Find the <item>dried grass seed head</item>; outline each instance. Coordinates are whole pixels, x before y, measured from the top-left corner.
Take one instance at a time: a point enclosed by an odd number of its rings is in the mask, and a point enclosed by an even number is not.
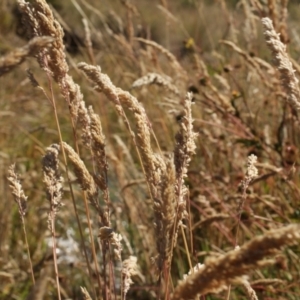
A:
[[[65,47],[63,41],[64,32],[61,26],[58,21],[54,18],[53,14],[49,6],[45,0],[34,0],[31,5],[31,10],[34,17],[37,22],[37,28],[34,28],[35,33],[39,36],[43,36],[47,35],[53,37],[55,41],[52,48],[46,53],[47,58],[47,66],[43,67],[48,69],[45,71],[50,71],[57,82],[61,82],[66,75],[69,69],[66,62]],[[44,62],[42,57],[40,62],[43,66]]]
[[[162,271],[164,266],[168,266],[171,262],[172,253],[173,249],[173,242],[174,224],[176,216],[176,205],[177,205],[175,193],[176,178],[175,169],[172,157],[165,160],[166,168],[162,169],[161,178],[158,189],[158,195],[160,196],[155,199],[153,204],[155,220],[156,244],[158,255],[154,258],[156,265],[158,275]]]
[[[80,86],[74,82],[73,78],[70,75],[66,74],[66,75],[61,82],[62,83],[59,83],[61,87],[62,93],[66,100],[69,105],[69,107],[71,115],[75,122],[77,121],[78,113],[78,111],[80,104],[83,100],[83,96],[81,92]]]
[[[98,160],[98,162],[103,161],[99,164],[103,166],[97,166],[101,169],[107,169],[107,166],[105,160],[104,162],[105,156],[105,137],[103,133],[101,122],[100,118],[98,114],[94,113],[93,108],[90,106],[88,109],[88,113],[90,117],[91,123],[90,127],[91,127],[92,146],[92,150],[95,156]]]
[[[154,187],[159,181],[159,172],[160,166],[163,161],[158,159],[154,154],[151,145],[150,139],[151,135],[150,128],[151,126],[143,107],[133,95],[115,86],[107,75],[101,73],[101,68],[98,66],[92,66],[85,63],[79,63],[78,68],[82,70],[90,80],[96,83],[96,89],[103,92],[108,98],[108,99],[114,103],[118,113],[123,119],[125,123],[128,121],[123,110],[122,105],[126,106],[134,115],[137,129],[135,134],[129,129],[133,136],[137,146],[140,151],[147,180],[152,184],[152,193],[154,198],[156,192]]]
[[[63,146],[71,162],[74,167],[74,171],[77,178],[81,187],[84,191],[87,191],[89,195],[95,196],[97,193],[97,189],[94,181],[92,176],[87,169],[84,163],[79,156],[72,147],[67,144],[67,143],[63,142]]]
[[[29,43],[23,47],[14,50],[0,59],[0,77],[5,74],[9,72],[17,66],[24,62],[27,57],[36,55],[40,50],[45,48],[50,47],[54,40],[52,37],[49,37],[46,36],[42,37],[36,37],[29,41]]]
[[[82,140],[84,145],[89,149],[91,148],[91,121],[90,116],[87,109],[84,101],[80,101],[78,111],[78,123],[80,123],[82,135],[81,133]]]
[[[251,286],[248,280],[242,280],[242,284],[246,292],[247,296],[248,299],[251,300],[258,300],[258,298],[255,291]]]
[[[276,32],[273,25],[272,20],[265,16],[262,20],[266,42],[272,52],[274,61],[276,66],[279,70],[283,88],[287,91],[287,100],[291,107],[297,112],[300,108],[300,91],[298,83],[298,79],[296,78],[292,63],[288,55],[286,50],[286,46],[281,42],[280,37]]]
[[[92,299],[88,292],[86,288],[82,287],[80,287],[81,291],[83,295],[84,300],[92,300]]]
[[[60,149],[60,146],[57,144],[53,144],[46,149],[46,153],[43,158],[42,161],[44,178],[44,182],[46,186],[46,192],[47,198],[50,202],[51,209],[55,214],[62,205],[61,198],[62,200],[62,192],[63,186],[62,188],[63,179],[60,174],[59,167],[59,161],[58,157]]]
[[[155,84],[163,87],[170,91],[176,95],[180,95],[180,93],[176,86],[172,84],[172,79],[169,77],[165,75],[164,76],[156,73],[149,73],[144,76],[140,78],[133,82],[132,87],[133,88],[141,87],[145,85],[148,85]]]
[[[35,0],[31,3],[26,2],[22,0],[19,0],[18,3],[20,11],[21,11],[24,25],[31,31],[31,36],[50,36],[54,38],[53,47],[47,51],[41,52],[38,60],[42,68],[53,76],[57,82],[61,82],[62,78],[64,78],[68,71],[68,66],[65,59],[65,56],[63,40],[63,30],[59,23],[54,19],[53,14],[48,4],[43,0]],[[45,65],[44,54],[48,59]]]
[[[62,27],[54,17],[52,12],[49,6],[45,0],[35,0],[30,3],[28,3],[23,0],[18,0],[18,5],[23,17],[25,26],[31,31],[31,36],[50,36],[54,39],[53,43],[53,47],[44,51],[40,51],[38,55],[38,61],[42,69],[52,76],[59,85],[62,93],[70,106],[70,111],[73,118],[76,122],[79,104],[83,97],[80,91],[80,87],[74,83],[73,79],[68,74],[69,68],[66,60],[65,47],[63,41],[64,32]]]
[[[258,175],[258,171],[255,165],[257,162],[257,158],[254,154],[250,154],[252,155],[248,156],[247,168],[247,172],[246,177],[247,178],[250,180],[251,180],[255,179]]]
[[[98,201],[98,189],[94,179],[79,156],[74,150],[71,146],[64,142],[62,144],[74,168],[74,171],[82,190],[86,191],[87,197],[90,202],[96,209],[100,217],[103,226],[109,226],[109,215],[103,210]]]
[[[97,209],[101,211],[100,207],[97,200],[98,192],[97,187],[92,176],[89,172],[84,163],[79,156],[74,150],[72,147],[67,144],[68,143],[63,142],[63,146],[74,168],[74,171],[78,181],[82,189],[82,190],[87,192],[87,196],[89,200]]]
[[[177,199],[177,214],[175,228],[175,240],[174,244],[176,244],[178,229],[182,224],[182,220],[187,217],[186,204],[187,197],[188,193],[188,189],[184,183],[184,178],[186,178],[189,164],[191,160],[191,156],[195,153],[196,147],[195,141],[197,136],[193,129],[193,124],[192,111],[191,107],[193,103],[192,98],[192,93],[187,93],[184,103],[184,112],[182,118],[180,122],[180,127],[179,131],[175,136],[176,142],[174,152],[174,161],[176,176],[175,192]]]
[[[205,294],[211,292],[218,292],[225,288],[237,278],[251,271],[255,268],[267,265],[263,259],[267,256],[271,255],[279,248],[286,245],[292,245],[299,241],[300,237],[300,225],[294,224],[279,229],[267,232],[264,235],[256,237],[241,247],[215,259],[206,260],[204,267],[197,272],[189,276],[177,286],[171,299],[175,300],[184,299],[193,299],[199,294]]]
[[[183,276],[183,280],[187,279],[188,275],[190,275],[200,270],[204,267],[204,264],[198,263],[192,268],[194,269],[189,270],[188,274],[184,274]]]
[[[8,175],[7,180],[8,178],[10,188],[15,201],[18,205],[19,211],[20,216],[25,216],[27,209],[27,196],[25,196],[23,189],[17,174],[15,172],[15,166],[14,164],[9,167],[8,171]]]
[[[191,107],[193,103],[192,98],[192,93],[187,93],[184,104],[184,112],[182,117],[180,121],[180,129],[176,136],[176,144],[174,152],[175,153],[174,160],[175,158],[176,174],[182,173],[184,178],[187,172],[187,168],[192,156],[195,152],[196,146],[195,142],[197,135],[193,130],[193,124],[192,111]]]
[[[121,245],[122,237],[122,236],[114,231],[113,229],[107,226],[102,226],[104,227],[100,227],[98,237],[99,237],[101,241],[108,241],[115,247],[114,252],[118,260],[121,260],[122,244]]]
[[[129,258],[123,261],[122,272],[122,289],[123,299],[125,299],[125,297],[130,287],[130,286],[133,282],[131,278],[133,276],[137,274],[138,274],[137,263],[137,257],[133,256],[130,256]]]

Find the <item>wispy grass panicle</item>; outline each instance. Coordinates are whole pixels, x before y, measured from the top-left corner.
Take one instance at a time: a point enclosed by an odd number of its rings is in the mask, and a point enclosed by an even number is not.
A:
[[[225,288],[237,278],[251,271],[255,268],[259,268],[265,257],[272,254],[277,249],[285,245],[291,245],[297,243],[300,238],[300,227],[297,223],[283,228],[267,232],[263,235],[255,238],[237,250],[233,250],[226,254],[218,258],[209,260],[205,262],[205,266],[195,273],[189,276],[177,286],[171,298],[172,300],[187,299],[194,299],[199,294],[203,295],[210,292],[218,292]]]
[[[97,196],[97,189],[94,181],[91,174],[89,172],[84,163],[80,158],[73,148],[66,143],[64,141],[63,146],[66,151],[68,156],[72,163],[74,167],[75,174],[77,177],[82,189],[88,193],[91,197],[93,197]]]
[[[98,201],[98,189],[94,179],[79,156],[72,147],[67,144],[68,143],[63,142],[63,146],[74,168],[74,172],[82,189],[87,193],[87,197],[90,202],[96,209],[103,225],[104,226],[109,226],[109,216],[104,211],[100,205]]]
[[[36,37],[29,41],[28,44],[20,48],[18,48],[9,53],[0,59],[0,77],[14,69],[17,66],[24,62],[27,57],[33,56],[37,54],[42,49],[51,47],[51,45],[54,41],[53,37],[48,36],[44,36],[42,37]]]
[[[33,37],[40,36],[50,36],[54,38],[53,47],[47,51],[41,52],[39,58],[39,62],[41,66],[46,71],[51,73],[51,74],[57,82],[61,82],[66,75],[69,69],[65,57],[65,49],[63,41],[63,37],[64,35],[62,27],[54,17],[52,12],[49,6],[45,0],[35,0],[31,2],[27,2],[23,0],[18,0],[19,8],[22,14],[23,22],[24,26],[27,28],[27,32]],[[47,60],[45,62],[45,55]]]
[[[50,209],[55,215],[62,206],[62,185],[63,179],[60,174],[59,167],[59,161],[58,157],[60,149],[60,147],[58,144],[54,144],[46,149],[46,153],[42,160],[44,176],[44,182],[46,186],[46,192],[47,198],[50,203]]]
[[[258,175],[258,170],[255,165],[256,165],[257,161],[257,157],[253,154],[252,154],[248,156],[247,163],[247,167],[246,174],[244,180],[243,179],[241,183],[242,193],[242,198],[239,204],[238,209],[238,213],[240,219],[241,215],[241,214],[243,210],[243,207],[247,197],[247,190],[250,184]]]
[[[122,276],[121,295],[121,300],[125,300],[126,299],[126,295],[130,287],[130,286],[133,282],[131,278],[137,273],[137,257],[133,256],[130,256],[129,258],[123,261],[122,272]]]
[[[84,146],[86,146],[89,150],[91,147],[91,121],[86,105],[84,101],[80,101],[78,109],[78,123],[80,124],[81,130],[81,136]]]
[[[160,198],[154,200],[154,206],[155,225],[156,239],[156,245],[158,254],[155,258],[156,265],[158,273],[162,271],[164,267],[169,267],[171,262],[173,247],[173,240],[174,224],[176,216],[176,200],[175,193],[176,177],[174,164],[171,157],[165,161],[166,167],[163,171],[161,177],[160,188]]]
[[[21,184],[19,180],[18,176],[15,172],[15,166],[14,164],[9,167],[8,171],[8,175],[7,180],[8,178],[10,188],[15,201],[17,203],[22,224],[25,241],[30,269],[33,284],[35,284],[35,280],[30,251],[28,242],[26,229],[24,216],[25,216],[27,209],[27,197],[24,192]]]
[[[65,47],[63,42],[64,32],[62,27],[54,17],[52,12],[49,6],[45,0],[35,0],[30,3],[23,0],[18,0],[18,5],[22,15],[24,25],[32,37],[43,36],[51,36],[54,40],[53,45],[54,46],[44,51],[40,51],[38,55],[38,61],[40,65],[59,85],[61,89],[61,92],[68,104],[71,115],[74,121],[76,121],[80,101],[82,101],[83,97],[81,93],[80,88],[74,81],[72,77],[68,75],[69,67],[66,60]]]
[[[89,149],[90,149],[93,156],[95,171],[94,178],[96,183],[103,192],[107,189],[107,175],[108,167],[105,149],[105,137],[102,130],[102,127],[99,115],[95,114],[92,107],[86,108],[84,100],[80,102],[78,113],[78,120],[81,125],[83,144]],[[105,201],[108,201],[107,196]]]
[[[78,64],[78,68],[83,71],[88,78],[93,82],[96,84],[95,89],[100,92],[104,92],[112,102],[116,105],[120,105],[120,103],[116,89],[116,88],[111,81],[108,75],[102,73],[101,70],[100,66],[93,66],[82,62]]]
[[[191,114],[192,95],[188,93],[185,103],[185,113],[181,125],[181,130],[177,137],[175,157],[173,162],[167,160],[154,152],[151,146],[151,134],[149,122],[144,109],[137,99],[130,94],[114,86],[107,75],[101,73],[100,67],[90,66],[84,63],[80,63],[78,67],[84,71],[89,78],[96,83],[96,88],[104,92],[107,96],[116,106],[118,111],[126,123],[127,119],[123,112],[122,105],[128,108],[133,112],[136,123],[136,133],[133,135],[134,141],[140,154],[142,164],[152,200],[154,208],[155,220],[156,241],[158,255],[155,259],[159,274],[165,266],[170,265],[174,243],[174,228],[176,228],[176,233],[183,217],[186,203],[183,199],[187,192],[186,187],[182,184],[186,175],[190,157],[195,152],[195,139],[196,135],[193,131],[193,122]],[[180,199],[177,205],[176,197]],[[174,192],[177,188],[177,193],[175,197]],[[174,217],[178,212],[178,218]]]
[[[91,122],[90,126],[91,136],[91,148],[95,164],[97,174],[95,174],[95,180],[98,185],[102,191],[108,190],[107,176],[108,166],[105,148],[105,137],[103,133],[100,118],[93,110],[91,106],[88,109]],[[109,199],[104,199],[107,201]]]
[[[162,162],[154,154],[151,145],[151,135],[150,124],[144,108],[138,101],[137,99],[128,92],[116,87],[111,81],[109,77],[101,72],[101,68],[98,66],[92,66],[85,63],[79,63],[78,68],[82,70],[90,80],[96,84],[96,89],[103,92],[107,96],[109,100],[113,102],[119,115],[121,116],[128,129],[139,152],[147,181],[150,183],[150,190],[153,198],[157,193],[155,185],[159,182],[159,170]],[[134,115],[136,122],[136,135],[132,130],[129,123],[122,106],[127,107]]]
[[[167,194],[167,198],[163,198],[162,213],[163,217],[161,219],[163,226],[163,230],[162,234],[166,236],[160,241],[164,243],[157,248],[164,250],[160,254],[158,262],[160,263],[165,262],[164,266],[169,273],[170,269],[170,264],[172,257],[174,248],[177,242],[178,230],[183,223],[183,219],[187,217],[187,205],[188,189],[184,182],[184,181],[187,176],[188,167],[191,160],[191,156],[195,153],[196,147],[195,141],[197,136],[193,128],[192,108],[193,98],[192,93],[187,93],[184,103],[184,109],[183,114],[180,120],[180,128],[175,137],[174,159],[173,162],[175,174],[172,182],[168,182],[169,186],[166,190]],[[187,243],[185,245],[190,266],[192,267],[187,247]],[[168,179],[172,178],[171,168],[166,171],[170,173],[167,177]],[[169,279],[167,276],[167,291],[168,289]],[[169,200],[174,196],[175,202]],[[158,234],[158,239],[162,238],[161,234]],[[174,189],[172,193],[170,193],[170,189]],[[160,268],[163,267],[159,265]]]
[[[48,35],[54,38],[53,47],[39,52],[38,57],[38,62],[43,70],[45,70],[47,76],[50,95],[48,98],[53,106],[53,110],[60,143],[62,146],[62,134],[55,97],[54,95],[53,80],[57,82],[61,93],[65,100],[68,106],[70,118],[70,122],[72,127],[75,147],[77,152],[79,152],[77,137],[77,129],[76,125],[78,116],[78,109],[83,100],[83,96],[79,85],[75,83],[72,77],[68,74],[69,68],[66,58],[64,42],[64,31],[62,27],[55,18],[49,5],[45,0],[34,0],[30,2],[26,2],[23,0],[19,0],[17,3],[22,16],[24,26],[30,35],[34,37]],[[62,152],[70,191],[77,222],[86,260],[91,278],[91,270],[87,255],[86,247],[84,242],[83,233],[76,204],[72,184],[70,182],[66,156],[62,147]],[[90,236],[92,236],[87,200],[85,194],[83,193],[86,214],[89,226]],[[97,271],[97,261],[93,241],[92,242],[92,249],[95,265]],[[99,273],[97,273],[97,277],[99,290],[101,285]]]
[[[48,223],[49,229],[51,233],[52,239],[52,245],[54,265],[58,298],[61,299],[61,295],[59,277],[57,261],[56,235],[55,222],[56,216],[59,210],[62,206],[62,185],[63,179],[60,174],[59,167],[59,161],[58,157],[60,149],[60,146],[57,144],[53,144],[46,149],[46,153],[44,156],[42,161],[44,177],[44,183],[46,187],[46,195],[48,200],[50,204],[50,208],[48,216]]]
[[[11,191],[15,201],[18,205],[19,211],[20,216],[25,216],[27,209],[27,197],[24,192],[21,184],[19,180],[18,176],[15,172],[15,166],[14,164],[9,167],[8,172],[8,177],[7,177],[9,182]]]
[[[258,176],[258,171],[256,167],[257,159],[256,155],[252,154],[248,156],[247,165],[247,169],[245,179],[243,185],[247,187],[250,183],[252,181]]]
[[[264,33],[267,44],[272,52],[275,65],[278,69],[283,87],[286,92],[287,101],[294,110],[296,114],[300,109],[300,90],[298,85],[299,81],[295,75],[295,71],[287,53],[286,46],[281,42],[279,34],[275,30],[273,25],[272,20],[267,17],[262,19],[262,23],[264,28]]]
[[[99,232],[98,236],[102,242],[104,241],[108,241],[110,244],[114,246],[114,251],[115,255],[118,260],[121,260],[121,254],[123,249],[121,244],[122,238],[121,234],[116,233],[112,228],[105,226],[99,228]]]
[[[118,112],[126,123],[127,119],[123,111],[122,104],[133,112],[136,123],[136,133],[132,133],[133,138],[141,157],[142,164],[152,200],[154,205],[158,256],[157,260],[159,272],[161,272],[163,264],[171,255],[172,245],[172,235],[170,232],[170,227],[175,228],[173,227],[174,217],[174,199],[172,195],[175,185],[172,168],[167,169],[165,160],[159,155],[155,154],[151,146],[151,133],[148,119],[144,109],[137,99],[129,93],[122,90],[114,86],[107,75],[101,73],[100,67],[96,67],[90,66],[84,63],[80,63],[78,67],[83,70],[90,79],[97,84],[96,88],[104,92],[107,96],[116,106]],[[192,146],[189,139],[188,144],[188,149],[191,150]],[[189,125],[187,130],[190,130]]]
[[[172,84],[172,80],[171,78],[167,76],[163,76],[157,73],[149,73],[144,76],[134,81],[132,85],[132,88],[136,88],[141,87],[147,85],[155,84],[161,86],[178,96],[180,93],[178,89],[175,85]]]
[[[184,183],[184,180],[187,176],[188,167],[192,157],[195,153],[196,147],[195,143],[197,135],[194,131],[193,127],[192,106],[193,102],[193,98],[192,93],[187,93],[184,104],[184,112],[179,124],[180,124],[180,128],[178,132],[175,137],[176,142],[174,152],[174,161],[176,173],[176,184],[175,191],[178,203],[177,212],[177,219],[176,232],[183,219],[186,215],[186,198],[188,190]]]

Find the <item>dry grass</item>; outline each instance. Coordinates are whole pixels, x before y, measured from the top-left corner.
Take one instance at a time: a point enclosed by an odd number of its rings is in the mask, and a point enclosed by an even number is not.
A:
[[[0,34],[0,106],[0,163],[2,200],[0,204],[0,299],[197,299],[201,300],[224,299],[299,299],[299,240],[299,205],[299,94],[298,78],[299,62],[295,59],[299,46],[300,29],[295,16],[299,7],[287,1],[242,0],[236,6],[233,1],[161,1],[158,6],[148,1],[106,1],[103,7],[93,0],[63,2],[35,0],[29,2],[18,0],[15,8],[8,0],[0,4],[0,27],[7,36]]]

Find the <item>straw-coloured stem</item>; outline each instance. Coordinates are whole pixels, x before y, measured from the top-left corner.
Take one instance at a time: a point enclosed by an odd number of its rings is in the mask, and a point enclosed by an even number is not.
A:
[[[159,44],[153,41],[141,38],[135,38],[135,40],[143,43],[156,49],[166,56],[167,58],[170,62],[172,66],[178,77],[186,79],[185,78],[187,77],[187,73],[186,72],[182,67],[175,56],[168,50]]]

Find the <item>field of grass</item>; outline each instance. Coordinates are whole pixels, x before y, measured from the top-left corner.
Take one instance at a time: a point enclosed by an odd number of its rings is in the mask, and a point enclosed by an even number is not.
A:
[[[300,114],[300,91],[298,81],[300,77],[300,4],[296,1],[280,0],[200,1],[192,0],[69,0],[65,1],[49,0],[14,1],[2,0],[0,4],[0,173],[0,299],[32,300],[51,299],[151,299],[172,300],[187,299],[210,300],[225,299],[300,300],[300,180],[299,176]]]

